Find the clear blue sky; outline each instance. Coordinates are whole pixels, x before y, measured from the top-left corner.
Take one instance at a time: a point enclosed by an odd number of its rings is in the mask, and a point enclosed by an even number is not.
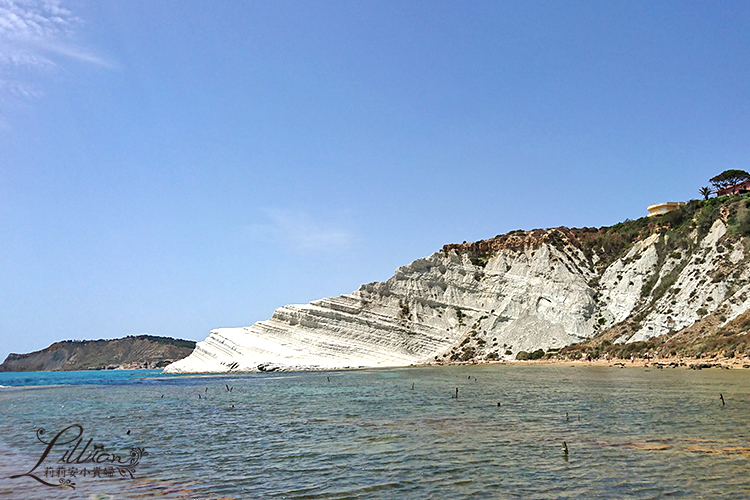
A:
[[[607,225],[644,215],[649,203],[694,199],[710,177],[728,168],[750,169],[750,7],[748,2],[615,2],[261,1],[1,1],[0,6],[0,356],[40,349],[57,340],[109,338],[146,333],[201,340],[211,328],[246,325],[269,317],[275,307],[351,292],[362,283],[388,279],[397,267],[438,250],[444,243],[482,239],[519,228]]]

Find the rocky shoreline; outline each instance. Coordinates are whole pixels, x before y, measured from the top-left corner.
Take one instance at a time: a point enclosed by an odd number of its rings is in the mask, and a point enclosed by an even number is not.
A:
[[[607,360],[603,358],[589,360],[553,359],[522,360],[487,361],[471,362],[433,362],[414,366],[463,366],[505,364],[512,365],[526,365],[530,366],[541,365],[559,365],[575,367],[590,366],[624,368],[630,367],[637,368],[654,368],[658,369],[671,368],[698,369],[697,370],[712,368],[727,369],[750,369],[750,357],[742,358],[725,358],[721,357],[709,358],[675,358],[645,359],[641,358],[627,359],[613,359]]]

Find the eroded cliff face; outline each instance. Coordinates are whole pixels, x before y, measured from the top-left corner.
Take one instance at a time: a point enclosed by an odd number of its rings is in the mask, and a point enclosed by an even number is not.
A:
[[[609,228],[572,230],[567,228],[514,232],[481,242],[447,245],[442,250],[398,269],[390,280],[367,284],[351,294],[278,308],[270,319],[244,328],[217,328],[186,358],[166,367],[167,373],[394,366],[420,363],[514,358],[517,352],[559,348],[619,328],[618,342],[631,342],[686,328],[708,313],[720,310],[726,323],[750,307],[750,274],[744,236],[727,233],[729,212],[708,221],[701,206],[690,206],[680,218],[651,221],[644,219]],[[745,215],[744,204],[734,208],[734,217]]]

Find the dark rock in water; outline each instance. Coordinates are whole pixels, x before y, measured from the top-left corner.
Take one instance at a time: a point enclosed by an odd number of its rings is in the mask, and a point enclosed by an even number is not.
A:
[[[277,371],[281,368],[277,365],[275,365],[270,363],[266,363],[264,364],[259,364],[257,367],[258,371],[263,372],[272,372]]]
[[[713,367],[722,368],[722,365],[719,363],[698,363],[696,364],[691,364],[690,363],[689,368],[695,370],[700,370],[706,368],[711,368]]]

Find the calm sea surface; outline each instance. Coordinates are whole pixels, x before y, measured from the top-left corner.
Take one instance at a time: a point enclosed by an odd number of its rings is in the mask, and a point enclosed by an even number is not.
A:
[[[196,377],[166,377],[150,371],[120,371],[18,374],[0,374],[0,497],[24,499],[117,499],[154,498],[300,499],[617,498],[750,498],[750,370],[707,370],[493,365],[487,366],[260,374]],[[146,448],[133,477],[107,477],[103,467],[95,477],[92,464],[80,464],[76,478],[69,478],[71,464],[64,464],[66,479],[75,483],[75,489],[46,486],[29,477],[8,478],[31,471],[47,447],[37,439],[37,430],[44,427],[46,442],[71,424],[81,425],[83,440],[76,457],[90,437],[93,441],[83,458],[99,443],[105,452],[127,455],[132,447]],[[60,458],[74,443],[54,447],[34,473],[50,483],[59,484]],[[567,441],[567,457],[560,447]]]

